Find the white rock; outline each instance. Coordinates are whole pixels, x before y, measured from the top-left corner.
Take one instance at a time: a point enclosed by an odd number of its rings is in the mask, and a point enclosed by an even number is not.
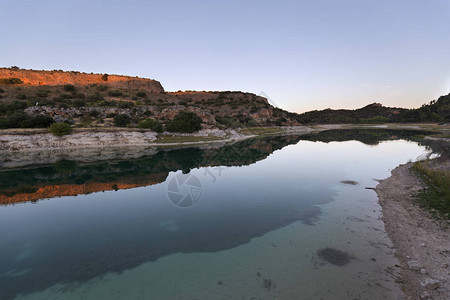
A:
[[[428,272],[427,273],[426,269],[421,269],[420,272],[424,275],[426,275]]]
[[[422,269],[423,269],[423,264],[418,261],[414,260],[412,260],[408,262],[408,266],[411,270],[418,271]]]
[[[434,290],[438,288],[440,285],[440,281],[439,281],[435,279],[430,278],[426,278],[424,282],[420,284],[426,288],[430,290]]]

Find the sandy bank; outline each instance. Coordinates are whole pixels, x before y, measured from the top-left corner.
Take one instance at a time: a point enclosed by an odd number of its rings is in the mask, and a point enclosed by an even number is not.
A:
[[[383,209],[383,218],[387,232],[395,247],[396,255],[399,259],[401,264],[401,277],[400,281],[408,299],[450,299],[450,284],[449,280],[450,270],[450,232],[448,224],[438,224],[428,212],[418,207],[414,201],[414,195],[425,187],[424,183],[410,171],[412,163],[398,166],[392,173],[391,177],[381,181],[376,188],[380,203]]]

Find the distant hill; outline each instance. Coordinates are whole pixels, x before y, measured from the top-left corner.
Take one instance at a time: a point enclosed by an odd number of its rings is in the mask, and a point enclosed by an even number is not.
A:
[[[334,110],[330,109],[309,111],[296,116],[297,121],[304,124],[329,124],[352,123],[367,123],[369,124],[395,122],[403,123],[412,122],[450,122],[450,95],[442,96],[436,101],[434,100],[417,109],[409,109],[385,107],[379,103],[374,103],[359,109],[352,110],[344,109]]]
[[[292,113],[272,106],[266,98],[254,94],[237,91],[189,91],[167,92],[158,81],[151,79],[117,75],[85,73],[74,71],[55,70],[51,71],[23,70],[17,67],[0,68],[0,128],[32,128],[47,127],[54,122],[65,122],[78,127],[112,127],[116,126],[139,127],[141,123],[150,118],[165,127],[179,112],[192,112],[202,118],[202,128],[230,128],[260,126],[288,126],[304,124],[359,123],[413,122],[450,122],[450,94],[417,109],[409,109],[385,107],[379,103],[374,103],[355,110],[342,109],[336,110],[329,109],[312,111],[301,114]],[[114,120],[117,116],[123,117],[121,126]]]

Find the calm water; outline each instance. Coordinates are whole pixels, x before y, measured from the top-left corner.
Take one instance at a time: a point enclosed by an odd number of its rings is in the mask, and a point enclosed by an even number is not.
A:
[[[0,286],[0,299],[308,299],[398,299],[402,294],[395,282],[397,268],[391,243],[384,230],[381,211],[375,192],[365,187],[376,187],[376,180],[388,177],[392,169],[427,152],[425,148],[412,141],[396,140],[400,136],[391,132],[378,131],[367,135],[363,132],[324,133],[319,136],[280,137],[252,140],[225,146],[155,151],[133,160],[92,163],[64,160],[52,165],[0,172]],[[327,247],[347,252],[351,258],[347,265],[335,265],[318,256],[317,251]]]

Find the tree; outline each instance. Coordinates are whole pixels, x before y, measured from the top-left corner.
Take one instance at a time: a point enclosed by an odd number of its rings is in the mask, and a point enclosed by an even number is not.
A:
[[[69,124],[65,123],[54,123],[48,127],[50,133],[51,133],[56,136],[61,136],[70,134],[72,132],[72,128]]]
[[[167,130],[173,132],[177,132],[190,133],[195,132],[201,129],[201,125],[202,119],[194,113],[192,112],[179,112],[167,125]]]
[[[139,121],[138,128],[145,129],[150,129],[156,132],[162,132],[163,130],[162,124],[153,119],[149,118],[140,122]]]
[[[108,79],[108,74],[103,74],[101,78],[103,81],[107,81]]]
[[[114,124],[119,127],[125,127],[129,124],[131,123],[132,119],[129,115],[125,114],[119,114],[114,117]]]

